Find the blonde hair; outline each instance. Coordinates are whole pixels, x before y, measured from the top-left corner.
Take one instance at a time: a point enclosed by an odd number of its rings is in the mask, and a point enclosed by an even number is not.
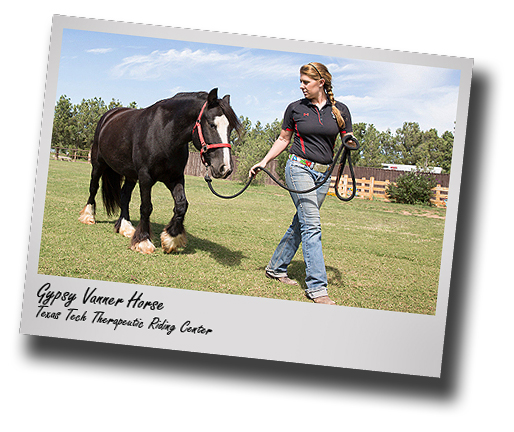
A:
[[[329,72],[327,67],[320,63],[316,62],[312,62],[300,68],[300,74],[304,74],[308,76],[312,79],[317,80],[324,79],[325,82],[324,87],[325,92],[332,106],[332,111],[335,117],[337,123],[340,129],[343,129],[345,126],[345,122],[339,110],[335,104],[335,100],[332,87],[332,76]]]

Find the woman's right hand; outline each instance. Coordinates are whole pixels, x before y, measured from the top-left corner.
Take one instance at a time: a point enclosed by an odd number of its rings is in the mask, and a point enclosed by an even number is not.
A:
[[[252,177],[256,175],[259,170],[266,167],[266,163],[263,159],[262,161],[252,167],[249,171],[249,177]]]

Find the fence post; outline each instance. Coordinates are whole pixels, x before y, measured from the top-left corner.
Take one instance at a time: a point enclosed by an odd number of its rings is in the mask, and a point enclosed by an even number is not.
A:
[[[438,185],[434,188],[432,188],[432,192],[433,190],[435,195],[432,200],[434,201],[435,205],[439,207],[439,203],[440,205],[442,203],[441,198],[441,186],[440,184],[436,184]]]

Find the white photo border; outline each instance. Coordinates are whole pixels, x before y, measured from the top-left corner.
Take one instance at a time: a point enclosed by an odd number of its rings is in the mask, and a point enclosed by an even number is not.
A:
[[[471,59],[259,37],[61,16],[55,15],[53,21],[42,124],[21,326],[21,333],[26,334],[112,343],[270,360],[434,377],[440,377],[453,255],[473,61]],[[41,241],[54,109],[57,87],[63,28],[227,45],[368,60],[457,69],[461,71],[449,193],[447,207],[436,311],[435,316],[345,307],[322,307],[309,303],[230,295],[100,281],[94,281],[37,274]],[[105,296],[127,297],[127,293],[144,293],[144,297],[165,304],[165,317],[169,323],[177,323],[176,335],[169,335],[164,331],[139,330],[122,325],[110,332],[97,325],[64,324],[60,320],[35,318],[38,312],[38,294],[44,287],[55,292],[75,292],[80,298],[92,285]],[[148,320],[156,313],[125,308],[116,311],[117,318],[129,320]],[[210,330],[208,334],[183,331],[187,327]],[[321,323],[324,330],[320,332],[313,322]]]

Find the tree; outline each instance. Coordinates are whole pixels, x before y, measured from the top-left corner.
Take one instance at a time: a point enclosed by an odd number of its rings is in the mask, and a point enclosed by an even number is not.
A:
[[[56,104],[54,116],[52,139],[52,146],[57,147],[86,149],[90,148],[93,142],[96,126],[101,116],[110,109],[123,106],[120,101],[113,98],[108,106],[101,98],[83,99],[80,104],[72,105],[70,98],[62,95]],[[129,108],[137,108],[137,102],[130,102]]]
[[[437,130],[433,128],[427,131],[422,131],[417,123],[407,123],[406,121],[401,129],[397,129],[396,134],[393,140],[394,144],[387,152],[392,156],[394,153],[396,160],[387,161],[390,163],[397,163],[417,166],[421,170],[427,170],[433,167],[442,167],[445,173],[450,173],[454,138],[452,133],[447,131],[443,133],[442,137],[439,137]]]
[[[53,147],[70,148],[73,140],[73,129],[72,125],[73,117],[73,106],[70,99],[64,95],[62,95],[56,104],[55,110],[51,143]]]
[[[359,142],[361,148],[357,151],[352,151],[351,153],[352,163],[356,166],[362,165],[361,161],[363,157],[364,147],[365,149],[364,140],[365,142],[366,124],[364,123],[354,123],[353,126],[353,134]],[[339,148],[341,141],[339,137],[337,138],[335,148]]]
[[[440,140],[440,159],[439,166],[443,168],[444,172],[449,173],[451,172],[451,166],[453,151],[454,137],[453,132],[445,131],[442,136]]]
[[[251,167],[257,163],[263,158],[280,135],[281,129],[281,122],[277,119],[271,123],[269,123],[264,126],[258,121],[253,128],[251,121],[247,118],[241,118],[241,122],[243,126],[240,137],[236,138],[234,142],[233,151],[238,158],[238,167],[235,176],[238,179],[244,181],[248,178],[248,173]],[[277,173],[283,181],[283,169],[287,160],[287,154],[284,152],[277,157]],[[265,181],[263,176],[257,176],[253,182],[257,184],[261,184]]]
[[[276,119],[270,124],[266,124],[265,129],[264,127],[267,147],[266,152],[263,156],[264,157],[267,152],[276,141],[279,137],[282,130],[282,122]],[[287,151],[283,151],[276,159],[276,172],[280,180],[285,181],[285,166],[287,162],[289,155]]]
[[[405,122],[402,128],[396,130],[395,144],[401,164],[415,165],[420,156],[420,147],[422,140],[422,133],[420,129],[419,124],[411,122]]]
[[[357,138],[361,146],[361,150],[360,151],[361,157],[357,164],[368,167],[381,167],[381,164],[384,163],[385,159],[381,146],[380,132],[379,132],[372,123],[371,125],[366,125],[364,129],[360,130],[361,139]]]
[[[417,157],[416,166],[423,171],[427,171],[431,168],[436,167],[441,167],[447,173],[449,173],[451,169],[451,161],[453,145],[453,134],[449,132],[444,132],[443,137],[439,137],[436,129],[431,129],[422,133],[422,141],[417,152],[418,156]]]
[[[112,98],[107,108],[107,110],[110,110],[118,107],[122,107],[123,106],[121,102],[118,100],[114,100],[116,99]],[[138,105],[134,102],[131,102],[131,104],[129,104],[129,108],[136,108],[137,106]],[[104,113],[103,111],[102,114]],[[132,106],[133,105],[135,106]]]
[[[238,179],[243,181],[247,179],[249,170],[252,166],[260,161],[265,155],[269,148],[264,132],[264,129],[259,121],[258,121],[253,128],[250,121],[247,117],[243,122],[244,129],[240,139],[238,140],[238,144],[234,150],[234,154],[238,157],[238,167],[235,175]],[[257,176],[253,183],[263,183],[264,179],[260,176]]]
[[[380,150],[383,156],[383,163],[398,163],[399,157],[399,153],[396,145],[395,140],[389,128],[385,132],[381,132],[379,137],[380,141]]]
[[[414,165],[423,170],[432,167],[441,167],[446,173],[450,172],[454,138],[452,132],[447,131],[440,137],[435,129],[421,131],[419,124],[414,122],[406,122],[393,135],[390,130],[380,131],[372,124],[358,123],[353,124],[353,132],[361,146],[359,150],[350,152],[354,166],[380,167],[384,163]],[[73,105],[67,95],[62,95],[56,103],[52,139],[52,147],[89,149],[93,142],[95,130],[100,117],[108,110],[122,106],[121,102],[113,98],[108,105],[100,98],[85,99],[79,104]],[[234,132],[229,139],[233,153],[240,159],[235,177],[245,181],[250,167],[261,160],[279,136],[281,131],[281,123],[278,119],[263,126],[259,121],[253,126],[250,119],[241,117],[242,131],[240,135]],[[284,169],[288,155],[284,151],[277,159],[277,175],[284,181]],[[257,183],[265,181],[263,176],[257,176]],[[338,136],[335,149],[339,148],[341,140]],[[127,106],[137,108],[137,102],[132,102]],[[189,151],[197,151],[191,143]]]
[[[74,115],[75,121],[75,140],[76,148],[85,149],[89,149],[93,142],[95,130],[100,117],[106,112],[108,108],[103,100],[96,97],[92,99],[82,100],[81,104],[75,106],[75,111]]]
[[[389,129],[384,132],[378,131],[373,124],[369,125],[365,123],[357,123],[353,125],[353,132],[360,144],[361,149],[357,152],[352,152],[352,162],[357,166],[375,167],[380,168],[383,163],[398,163],[401,157],[394,137]]]
[[[438,166],[436,162],[437,158],[439,137],[436,129],[431,129],[422,133],[422,137],[420,146],[418,150],[418,157],[416,162],[416,166],[422,171],[427,172],[433,167]]]

